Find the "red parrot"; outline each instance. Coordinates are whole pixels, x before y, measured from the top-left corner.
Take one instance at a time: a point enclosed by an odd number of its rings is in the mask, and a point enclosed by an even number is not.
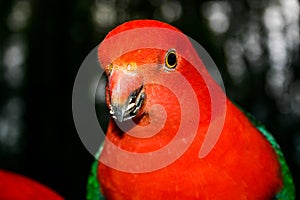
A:
[[[0,199],[3,200],[63,200],[63,198],[58,195],[58,194],[47,187],[35,181],[21,175],[16,174],[11,172],[0,170]]]
[[[178,29],[165,23],[154,20],[134,20],[123,24],[110,31],[98,48],[98,56],[101,67],[105,70],[108,80],[106,88],[106,100],[111,116],[104,143],[99,152],[99,160],[94,163],[88,186],[88,199],[213,199],[219,200],[224,199],[295,199],[293,180],[280,148],[271,135],[259,124],[252,120],[234,104],[227,97],[221,88],[210,75],[189,39]],[[215,142],[207,136],[210,127],[221,130]],[[199,151],[207,144],[213,144],[210,150],[200,156]],[[216,98],[226,109],[222,112],[212,98]],[[218,123],[223,115],[224,119],[223,124]]]

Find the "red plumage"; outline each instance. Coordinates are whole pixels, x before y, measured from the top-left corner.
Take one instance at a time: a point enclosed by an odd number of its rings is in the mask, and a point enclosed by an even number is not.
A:
[[[23,176],[14,173],[1,170],[0,171],[0,199],[3,200],[46,200],[44,199],[51,200],[62,200],[63,198],[49,188],[33,180]]]
[[[203,158],[199,158],[199,152],[210,123],[215,123],[211,119],[211,100],[207,83],[220,98],[225,95],[218,85],[212,79],[201,62],[202,75],[197,71],[193,65],[178,53],[178,65],[176,69],[191,85],[196,94],[200,114],[197,133],[192,143],[185,153],[172,163],[164,168],[150,172],[140,173],[134,173],[119,171],[99,162],[98,177],[102,192],[107,199],[233,199],[271,199],[279,192],[283,185],[280,165],[275,151],[266,139],[240,110],[226,98],[226,118],[221,134],[216,144],[209,154]],[[181,106],[177,96],[165,86],[154,84],[145,84],[144,88],[146,95],[145,104],[140,112],[134,119],[136,125],[145,126],[160,119],[160,115],[155,113],[155,109],[151,110],[151,106],[158,104],[163,106],[167,113],[167,118],[163,127],[157,134],[148,138],[138,138],[125,133],[119,129],[115,122],[111,120],[108,128],[106,138],[119,148],[130,152],[143,153],[155,151],[170,143],[179,129],[181,121]],[[126,67],[129,63],[134,62],[137,66],[138,77],[146,77],[156,79],[164,79],[168,77],[165,72],[155,66],[164,65],[165,49],[147,48],[124,53],[115,60],[110,60],[114,66],[120,67],[112,73],[118,73]],[[125,31],[146,27],[160,27],[181,33],[176,28],[161,22],[150,20],[136,20],[122,25],[116,28],[107,35],[106,39]],[[111,101],[111,97],[116,89],[119,79],[110,79],[107,56],[114,50],[122,52],[122,50],[111,48],[100,43],[99,52],[99,59],[108,74],[107,99],[109,105]],[[186,95],[186,88],[179,82],[172,80],[176,86],[179,96],[186,105],[192,104],[191,100]],[[117,155],[109,155],[107,140],[101,153],[100,160],[106,156],[116,157],[116,162],[130,165],[129,161]],[[195,51],[182,33],[182,39],[188,42],[187,49],[192,55]],[[189,118],[195,111],[191,109],[188,116],[184,116],[189,123],[193,123],[194,118]],[[167,36],[157,37],[157,42],[164,42]],[[186,136],[193,131],[190,127],[186,126]],[[153,64],[147,68],[140,67],[146,64]],[[124,46],[129,45],[128,41],[124,41]],[[136,166],[140,165],[137,160]],[[105,56],[105,61],[101,60]],[[206,76],[206,82],[203,77]],[[126,88],[129,90],[135,88]]]

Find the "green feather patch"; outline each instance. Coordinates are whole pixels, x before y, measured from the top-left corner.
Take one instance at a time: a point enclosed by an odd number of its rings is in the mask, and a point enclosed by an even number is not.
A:
[[[92,165],[90,174],[88,179],[87,190],[87,194],[86,199],[89,200],[105,200],[104,196],[101,194],[100,190],[100,186],[99,182],[97,178],[97,173],[98,165],[99,161],[96,159],[93,163]],[[96,155],[97,159],[101,153],[103,148],[103,144],[102,144],[97,153]]]

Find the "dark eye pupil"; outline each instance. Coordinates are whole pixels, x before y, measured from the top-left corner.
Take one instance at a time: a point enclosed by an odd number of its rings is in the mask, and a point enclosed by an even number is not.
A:
[[[168,56],[167,61],[170,66],[172,66],[176,65],[176,57],[175,53],[170,53]]]

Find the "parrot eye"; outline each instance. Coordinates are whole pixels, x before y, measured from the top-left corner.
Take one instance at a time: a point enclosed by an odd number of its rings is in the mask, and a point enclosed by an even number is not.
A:
[[[165,59],[165,66],[169,69],[174,69],[177,65],[177,57],[175,49],[171,49],[167,51]]]

